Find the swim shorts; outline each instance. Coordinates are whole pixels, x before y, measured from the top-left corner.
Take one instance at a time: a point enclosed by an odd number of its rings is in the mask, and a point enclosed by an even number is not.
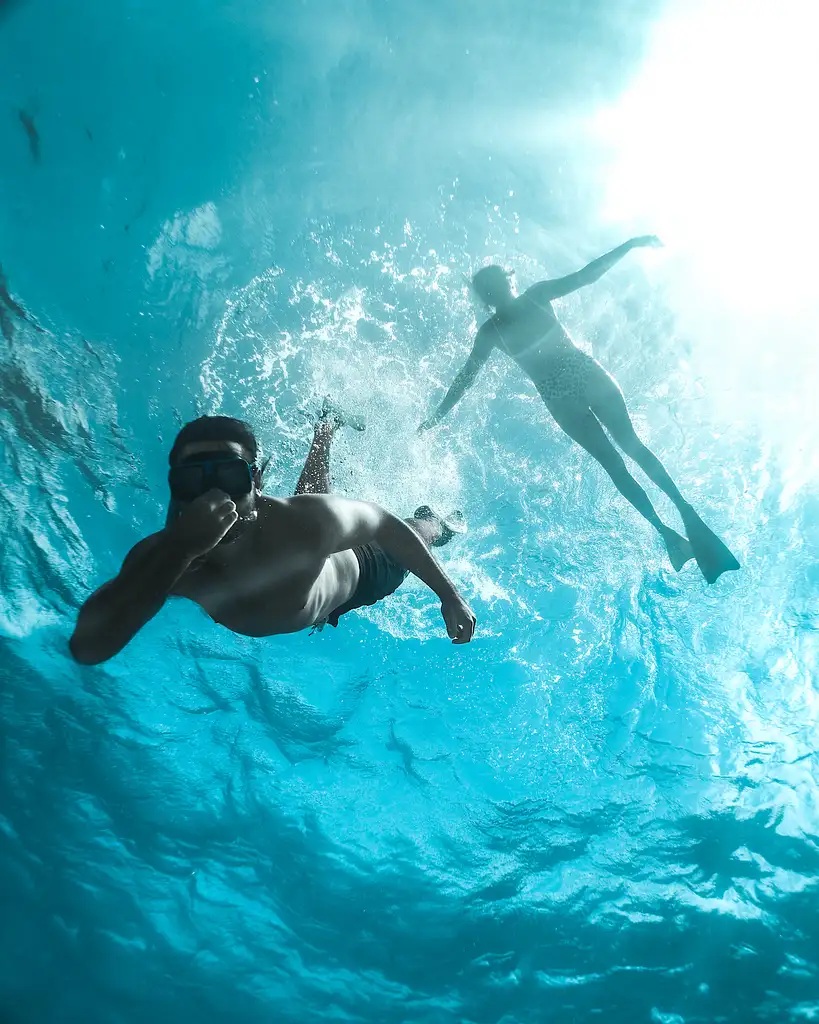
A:
[[[359,580],[355,591],[347,601],[330,613],[327,620],[332,626],[337,627],[339,618],[343,615],[360,607],[373,605],[396,591],[408,576],[408,570],[394,560],[377,544],[368,544],[353,549],[359,565]]]

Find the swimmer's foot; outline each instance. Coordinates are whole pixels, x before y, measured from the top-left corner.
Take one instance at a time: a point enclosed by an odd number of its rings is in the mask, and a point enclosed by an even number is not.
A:
[[[346,426],[360,432],[366,430],[366,424],[363,417],[348,412],[332,401],[329,396],[325,396],[317,422],[329,422],[334,430]]]
[[[440,528],[440,535],[430,543],[432,547],[441,547],[446,545],[457,535],[461,535],[467,533],[467,526],[463,513],[459,510],[455,510],[444,516],[440,515],[427,505],[422,505],[414,512],[413,519],[436,523]]]
[[[665,528],[662,535],[671,563],[675,571],[679,572],[688,561],[694,558],[694,552],[691,544],[688,539],[680,535],[670,528]]]
[[[727,571],[735,571],[741,568],[740,563],[726,546],[705,524],[689,505],[687,509],[681,510],[682,519],[696,560],[708,584],[714,584],[721,574]]]

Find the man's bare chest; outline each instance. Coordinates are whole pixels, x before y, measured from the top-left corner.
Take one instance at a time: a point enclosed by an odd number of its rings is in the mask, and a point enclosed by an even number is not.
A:
[[[217,621],[224,621],[227,617],[242,616],[249,610],[264,605],[268,615],[287,615],[302,607],[322,569],[322,560],[293,559],[275,552],[243,552],[240,556],[217,560],[206,559],[198,565],[194,564],[179,580],[173,590],[173,596],[185,597],[198,603]]]

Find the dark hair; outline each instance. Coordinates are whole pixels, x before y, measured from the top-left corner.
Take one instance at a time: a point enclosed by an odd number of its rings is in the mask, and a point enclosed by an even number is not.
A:
[[[484,267],[475,274],[472,279],[472,288],[482,297],[489,290],[499,285],[502,287],[508,284],[508,280],[512,273],[497,265],[490,265]]]
[[[258,455],[258,444],[252,428],[248,423],[231,417],[221,416],[203,416],[188,423],[179,431],[169,455],[169,465],[174,465],[182,448],[191,443],[211,441],[230,441],[238,443],[251,454],[251,461],[255,462]]]

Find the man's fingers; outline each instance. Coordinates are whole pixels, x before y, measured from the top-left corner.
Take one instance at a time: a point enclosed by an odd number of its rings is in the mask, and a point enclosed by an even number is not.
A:
[[[226,492],[217,488],[212,488],[204,493],[198,500],[206,501],[211,504],[219,503],[230,499]]]
[[[210,510],[220,516],[228,514],[236,509],[235,502],[227,495],[222,492],[217,492],[218,496],[212,499],[209,503]]]
[[[469,643],[474,635],[476,620],[474,618],[464,623],[458,623],[453,630],[449,630],[449,635],[454,644],[462,644]]]
[[[442,605],[442,611],[447,633],[452,642],[458,644],[469,643],[473,637],[476,625],[476,618],[469,608],[462,602],[458,602],[457,607]]]
[[[213,489],[202,495],[193,502],[193,506],[203,507],[214,513],[221,515],[236,508],[235,504],[230,497],[224,491]]]

